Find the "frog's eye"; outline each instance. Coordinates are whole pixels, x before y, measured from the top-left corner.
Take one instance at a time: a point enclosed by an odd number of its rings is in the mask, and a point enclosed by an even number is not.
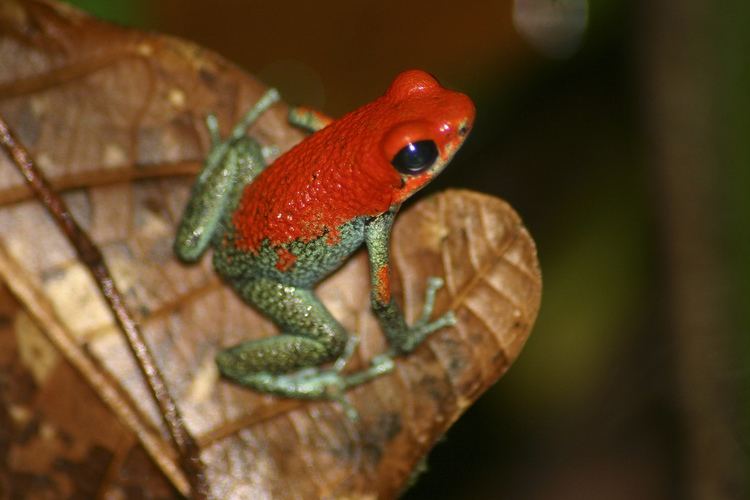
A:
[[[404,174],[415,175],[427,169],[433,165],[438,156],[438,149],[434,141],[430,140],[421,140],[408,144],[398,151],[391,161],[392,165],[400,172]]]

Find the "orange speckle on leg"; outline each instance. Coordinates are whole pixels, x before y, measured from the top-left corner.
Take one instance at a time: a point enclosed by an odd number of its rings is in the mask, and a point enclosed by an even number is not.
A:
[[[378,270],[377,277],[378,282],[377,284],[376,291],[378,299],[381,303],[386,304],[390,302],[391,298],[390,276],[389,267],[388,265],[384,265]]]

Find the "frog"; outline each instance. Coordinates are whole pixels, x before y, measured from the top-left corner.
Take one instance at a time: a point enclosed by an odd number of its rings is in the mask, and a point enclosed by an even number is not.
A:
[[[174,240],[174,251],[184,263],[197,262],[210,246],[213,251],[213,268],[246,303],[274,322],[280,333],[243,342],[217,352],[215,359],[219,372],[230,381],[259,392],[288,398],[338,401],[353,420],[358,415],[346,397],[348,390],[393,371],[395,358],[411,353],[432,333],[457,323],[452,310],[431,321],[437,291],[444,285],[442,278],[428,278],[421,317],[409,326],[391,291],[390,241],[394,220],[401,204],[442,172],[466,139],[474,123],[475,107],[468,95],[442,87],[432,75],[419,69],[399,73],[382,96],[335,120],[311,108],[289,108],[289,122],[310,134],[282,155],[272,146],[263,146],[246,133],[254,122],[281,99],[275,89],[268,90],[246,113],[223,140],[214,114],[205,118],[211,147],[193,187]],[[388,350],[374,357],[367,367],[351,373],[344,370],[357,345],[357,335],[347,332],[315,294],[315,285],[341,266],[361,246],[367,249],[369,265],[370,305],[387,340]]]

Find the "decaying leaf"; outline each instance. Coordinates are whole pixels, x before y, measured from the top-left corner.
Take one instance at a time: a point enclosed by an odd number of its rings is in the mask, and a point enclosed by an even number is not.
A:
[[[174,491],[139,445],[134,435],[125,428],[80,375],[68,363],[60,362],[60,355],[26,313],[13,299],[5,287],[0,287],[0,409],[0,498],[91,498],[110,495],[129,498],[172,498]]]
[[[243,340],[275,334],[271,324],[244,303],[213,274],[208,257],[196,266],[181,265],[170,252],[173,232],[209,140],[201,121],[208,112],[217,113],[224,131],[262,94],[263,86],[215,55],[186,42],[114,27],[48,1],[16,1],[0,3],[0,111],[71,207],[79,222],[99,245],[131,312],[137,317],[189,428],[200,444],[214,497],[269,497],[394,496],[404,484],[415,464],[466,408],[510,366],[526,340],[538,310],[541,285],[534,244],[511,207],[496,198],[465,191],[451,191],[421,201],[399,216],[394,232],[393,259],[396,286],[409,320],[418,316],[427,277],[444,276],[447,286],[439,293],[436,314],[452,308],[460,319],[457,326],[439,331],[411,355],[399,360],[395,372],[351,391],[351,400],[362,418],[357,423],[348,420],[337,405],[283,400],[242,389],[219,379],[212,359],[218,350]],[[187,483],[168,444],[160,416],[125,343],[88,273],[38,202],[32,200],[9,159],[0,156],[0,273],[50,340],[78,368],[121,420],[130,427],[175,486],[185,493]],[[363,366],[386,347],[369,308],[366,256],[359,254],[319,287],[320,296],[339,320],[362,338],[352,369]],[[286,125],[283,104],[266,113],[250,133],[263,143],[287,148],[301,136]]]

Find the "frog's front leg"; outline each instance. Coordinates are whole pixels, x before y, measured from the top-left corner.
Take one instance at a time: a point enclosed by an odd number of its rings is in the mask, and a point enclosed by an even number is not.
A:
[[[229,207],[233,206],[241,189],[263,170],[266,164],[262,148],[257,142],[246,136],[246,131],[259,116],[279,99],[278,93],[272,88],[245,114],[243,118],[234,128],[226,140],[221,139],[216,118],[212,115],[207,116],[206,123],[211,141],[211,149],[196,180],[179,226],[174,244],[174,251],[183,261],[190,262],[197,260],[210,244],[222,217]]]
[[[319,111],[308,107],[300,106],[290,108],[288,115],[288,121],[295,126],[311,132],[316,132],[325,127],[333,121],[333,119]]]
[[[396,213],[396,208],[374,219],[367,225],[366,242],[369,256],[371,281],[371,299],[372,307],[389,342],[392,351],[384,356],[405,354],[411,352],[430,334],[442,328],[456,324],[455,315],[450,311],[434,321],[430,321],[434,306],[436,292],[444,285],[442,279],[433,277],[428,280],[424,304],[421,316],[411,327],[407,325],[400,309],[391,296],[389,250],[389,243],[392,226]]]

